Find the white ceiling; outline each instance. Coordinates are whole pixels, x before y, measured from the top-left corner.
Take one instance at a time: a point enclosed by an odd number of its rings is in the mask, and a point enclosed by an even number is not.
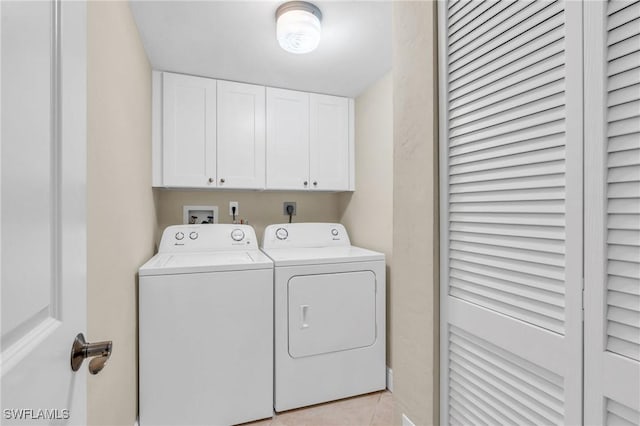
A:
[[[354,97],[391,69],[391,1],[313,1],[322,10],[322,39],[316,51],[297,56],[280,49],[275,36],[275,11],[283,1],[161,1],[131,0],[132,9],[151,65],[155,69],[298,90]]]

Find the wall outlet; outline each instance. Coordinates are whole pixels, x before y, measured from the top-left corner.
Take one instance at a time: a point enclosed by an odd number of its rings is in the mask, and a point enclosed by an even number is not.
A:
[[[289,214],[287,210],[288,205],[293,207],[293,211],[292,215],[295,216],[297,211],[296,208],[296,202],[284,202],[283,205],[283,214],[286,216],[290,215]]]
[[[218,206],[183,206],[183,224],[188,224],[219,223]]]
[[[230,201],[229,204],[229,215],[232,216],[234,215],[233,211],[233,207],[235,207],[235,216],[238,217],[239,215],[239,203],[236,201]]]

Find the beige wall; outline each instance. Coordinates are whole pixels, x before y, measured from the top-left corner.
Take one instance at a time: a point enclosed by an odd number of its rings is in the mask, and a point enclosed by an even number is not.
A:
[[[393,2],[393,67],[394,131],[393,230],[392,297],[393,303],[392,342],[396,423],[400,425],[400,416],[403,412],[417,425],[438,424],[438,373],[439,354],[438,339],[438,255],[437,148],[436,15],[436,2]]]
[[[158,223],[160,234],[166,226],[183,223],[183,205],[208,205],[219,206],[219,223],[231,223],[232,217],[228,214],[230,201],[238,201],[239,218],[246,219],[255,229],[261,243],[264,229],[268,224],[288,222],[288,216],[283,215],[283,202],[288,201],[296,202],[297,215],[293,217],[293,222],[339,222],[338,193],[278,192],[240,191],[185,191],[157,189],[156,193],[158,201]]]
[[[391,284],[390,279],[390,267],[392,260],[392,236],[393,214],[392,208],[393,194],[393,121],[392,74],[389,73],[365,90],[355,101],[355,134],[356,192],[339,194],[341,221],[348,230],[352,244],[385,253],[386,257],[387,273],[387,365],[391,367],[390,326],[393,316],[393,308],[390,295]]]
[[[153,254],[154,236],[157,227],[151,181],[151,145],[150,141],[151,117],[151,72],[128,3],[123,1],[88,2],[88,340],[113,340],[113,355],[104,370],[98,376],[88,376],[88,423],[94,425],[134,425],[137,411],[137,320],[136,275],[138,267]]]

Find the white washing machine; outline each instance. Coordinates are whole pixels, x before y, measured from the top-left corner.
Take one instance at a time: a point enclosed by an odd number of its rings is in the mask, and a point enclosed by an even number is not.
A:
[[[259,250],[254,229],[247,225],[206,224],[170,226],[164,230],[158,254],[139,269],[139,425],[231,425],[269,417],[273,415],[273,265],[270,259]]]
[[[274,405],[276,411],[282,411],[380,390],[386,387],[385,332],[385,266],[384,254],[352,246],[345,228],[341,224],[322,223],[272,224],[265,229],[262,250],[274,261],[275,389]]]

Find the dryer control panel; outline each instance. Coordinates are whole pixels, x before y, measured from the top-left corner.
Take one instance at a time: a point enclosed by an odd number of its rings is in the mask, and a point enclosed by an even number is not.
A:
[[[222,251],[245,250],[258,249],[256,234],[252,226],[248,225],[224,224],[201,224],[197,225],[175,225],[167,227],[163,233],[159,249],[159,253],[164,253]]]
[[[299,248],[326,247],[347,246],[351,245],[349,237],[347,232],[343,225],[334,223],[285,223],[269,225],[265,230],[262,247],[266,249],[273,248]]]

